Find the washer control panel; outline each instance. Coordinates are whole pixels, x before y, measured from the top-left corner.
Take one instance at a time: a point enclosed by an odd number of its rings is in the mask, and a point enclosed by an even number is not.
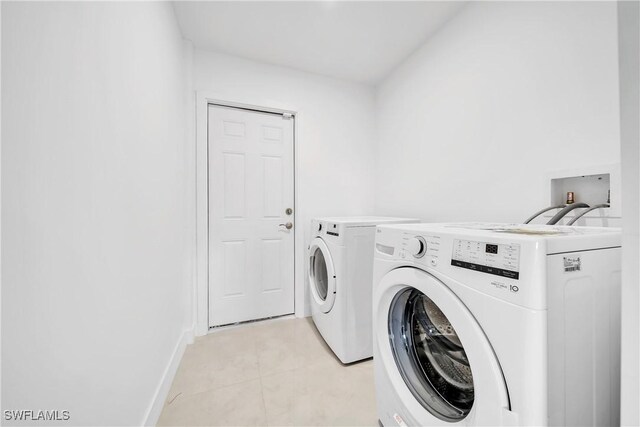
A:
[[[416,235],[404,233],[400,247],[398,249],[398,256],[402,259],[411,258],[434,267],[438,266],[438,260],[440,248],[440,236]]]
[[[452,266],[463,268],[517,280],[519,280],[519,271],[520,245],[516,244],[503,244],[455,239],[453,242],[453,252],[451,262]]]
[[[338,237],[339,236],[339,232],[338,225],[335,223],[327,223],[326,226],[326,234]]]

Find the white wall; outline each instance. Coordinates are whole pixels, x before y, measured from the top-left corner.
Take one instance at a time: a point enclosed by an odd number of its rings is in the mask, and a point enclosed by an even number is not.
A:
[[[616,14],[615,3],[497,2],[477,2],[467,6],[381,84],[377,93],[377,117],[378,129],[376,210],[378,214],[417,216],[429,221],[454,221],[463,220],[520,222],[549,203],[548,174],[558,171],[620,162]]]
[[[302,233],[303,239],[296,239],[296,303],[298,308],[304,304],[304,313],[308,314],[307,290],[304,264],[306,249],[309,243],[310,221],[313,217],[372,214],[373,208],[373,189],[375,153],[374,91],[372,87],[338,80],[276,66],[267,65],[231,56],[196,50],[194,54],[194,90],[216,94],[222,99],[240,102],[255,100],[263,106],[283,106],[294,109],[301,114],[295,125],[299,127],[296,145],[298,164],[298,222],[296,226],[296,233]]]
[[[638,405],[640,398],[640,298],[639,285],[640,281],[639,262],[640,258],[639,243],[640,217],[640,95],[640,6],[638,2],[618,2],[620,74],[621,121],[621,140],[623,183],[623,245],[622,288],[622,356],[621,425],[636,426],[640,425],[640,409]]]
[[[2,2],[2,409],[69,409],[72,425],[138,425],[146,421],[161,379],[184,332],[191,267],[187,251],[186,183],[185,94],[182,41],[169,3],[42,3]]]

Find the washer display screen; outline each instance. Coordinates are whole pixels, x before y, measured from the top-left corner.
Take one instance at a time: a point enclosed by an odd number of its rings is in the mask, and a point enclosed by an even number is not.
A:
[[[451,264],[453,266],[518,280],[520,275],[519,268],[520,244],[498,244],[466,240],[455,239],[453,243],[453,250]]]

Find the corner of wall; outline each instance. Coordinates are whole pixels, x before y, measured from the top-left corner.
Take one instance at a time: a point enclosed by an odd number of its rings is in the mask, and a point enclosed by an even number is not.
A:
[[[618,1],[618,31],[620,90],[620,125],[622,172],[622,192],[623,203],[622,207],[623,229],[622,243],[623,247],[622,264],[622,311],[621,340],[622,344],[621,377],[621,425],[640,426],[640,410],[638,406],[640,395],[640,375],[638,361],[640,357],[640,293],[638,287],[640,272],[638,268],[639,251],[640,207],[640,152],[637,144],[640,138],[640,4],[634,1]]]
[[[187,346],[193,343],[194,339],[194,331],[193,326],[185,329],[178,339],[171,356],[157,387],[148,408],[145,413],[144,418],[141,425],[146,426],[155,426],[158,422],[175,376]]]

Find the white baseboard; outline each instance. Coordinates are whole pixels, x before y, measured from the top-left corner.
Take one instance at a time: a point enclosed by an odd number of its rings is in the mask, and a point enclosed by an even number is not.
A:
[[[176,344],[170,360],[164,372],[145,415],[143,425],[146,426],[155,426],[159,419],[174,378],[182,358],[187,345],[193,343],[194,337],[193,328],[185,330]]]

